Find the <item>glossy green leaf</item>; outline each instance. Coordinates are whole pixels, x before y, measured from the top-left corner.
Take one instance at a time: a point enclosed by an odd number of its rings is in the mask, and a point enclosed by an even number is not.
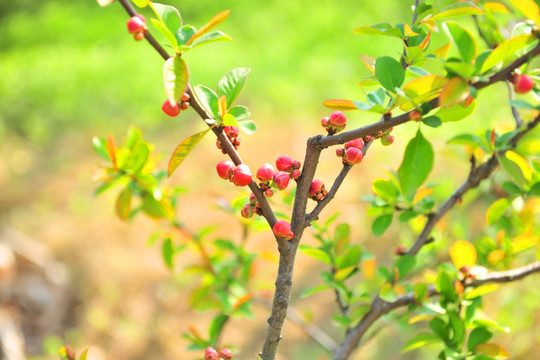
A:
[[[467,63],[471,63],[475,58],[477,54],[478,48],[475,37],[468,29],[461,25],[455,22],[445,22],[443,25],[448,34],[452,39],[460,54],[462,59]]]
[[[476,318],[472,321],[472,325],[490,328],[496,330],[502,331],[506,333],[508,333],[512,330],[508,327],[503,325],[498,323],[498,322],[485,318]]]
[[[218,84],[218,92],[217,90],[218,97],[225,95],[227,100],[227,108],[231,107],[234,102],[239,94],[246,81],[251,69],[247,68],[237,68],[230,71],[224,75]]]
[[[477,106],[476,101],[473,101],[469,106],[465,107],[460,104],[444,108],[439,109],[433,116],[440,118],[442,122],[450,122],[459,121],[471,115],[475,110]]]
[[[145,143],[139,143],[137,147],[134,149],[132,159],[131,157],[130,167],[134,174],[138,174],[143,168],[146,164],[149,157],[150,151],[149,146]]]
[[[152,5],[156,13],[166,27],[171,33],[171,34],[175,34],[182,25],[182,20],[179,11],[173,6],[157,3],[153,3]]]
[[[344,254],[340,256],[336,259],[336,265],[337,269],[344,269],[349,267],[356,266],[360,263],[362,255],[362,251],[360,247],[356,245],[354,246],[350,246],[348,250]]]
[[[224,314],[220,314],[214,318],[211,323],[209,327],[210,343],[212,344],[216,343],[226,323],[229,319],[229,316],[228,316]]]
[[[387,283],[382,286],[382,287],[379,293],[379,297],[383,300],[388,302],[392,302],[396,300],[398,296],[391,284]]]
[[[107,161],[111,161],[109,154],[107,150],[107,144],[106,140],[103,139],[98,137],[93,137],[92,140],[92,144],[94,149],[97,154]]]
[[[412,255],[403,255],[396,260],[394,264],[395,268],[398,270],[399,274],[399,278],[402,279],[413,269],[416,263],[416,257]]]
[[[238,127],[239,125],[236,118],[229,113],[227,113],[223,118],[222,126],[234,126]]]
[[[246,134],[250,135],[256,132],[257,128],[257,126],[255,122],[251,120],[244,120],[238,122],[239,126],[239,128],[243,130]]]
[[[486,329],[482,327],[478,327],[473,329],[470,334],[467,343],[467,349],[470,351],[475,348],[478,344],[483,343],[484,343],[490,340],[492,336],[492,333]]]
[[[375,74],[377,78],[383,87],[391,93],[395,93],[395,88],[400,88],[404,81],[405,77],[405,72],[401,65],[398,61],[391,57],[388,56],[378,57],[375,64]]]
[[[430,117],[422,118],[422,123],[430,127],[436,128],[442,125],[442,123],[441,119],[437,116],[428,116]]]
[[[175,34],[177,41],[179,45],[185,45],[189,40],[196,32],[196,28],[190,25],[184,25],[177,30]]]
[[[443,295],[447,300],[452,301],[456,299],[456,295],[454,287],[449,275],[444,271],[440,271],[437,277],[436,283],[436,287],[437,291]]]
[[[361,26],[355,29],[354,32],[355,34],[368,35],[380,35],[387,36],[402,39],[403,37],[402,31],[397,28],[392,27],[389,23],[382,23],[371,26]]]
[[[88,353],[89,349],[85,349],[80,355],[78,359],[79,360],[86,360],[87,358]]]
[[[413,290],[414,297],[416,301],[421,303],[422,302],[427,298],[428,294],[428,288],[426,284],[422,283],[416,283]]]
[[[498,159],[503,168],[510,176],[518,186],[522,188],[529,183],[531,174],[528,167],[522,164],[519,160],[517,162],[518,157],[508,156],[510,154],[516,154],[513,152],[507,151],[504,156],[500,156]],[[526,177],[525,172],[527,175]]]
[[[232,41],[232,38],[224,33],[220,31],[215,31],[204,35],[199,38],[192,43],[193,48],[194,47],[214,42],[221,41]]]
[[[393,219],[393,215],[391,214],[387,214],[379,216],[375,219],[372,225],[372,230],[373,234],[377,236],[381,236],[387,229],[391,224]]]
[[[214,119],[218,119],[218,95],[211,89],[203,85],[198,85],[193,88],[194,94],[201,105]]]
[[[241,121],[249,119],[251,115],[251,114],[248,108],[244,106],[240,105],[236,105],[231,107],[228,111],[228,113],[235,117],[237,121]]]
[[[540,196],[540,182],[536,182],[530,189],[528,193],[529,196]]]
[[[162,245],[162,256],[165,263],[169,269],[172,269],[174,265],[173,262],[174,250],[171,238],[166,238],[168,239],[165,239]]]
[[[228,16],[230,12],[230,10],[226,10],[217,14],[206,24],[199,29],[188,42],[187,44],[193,43],[198,39],[207,34],[214,28],[224,21]]]
[[[179,56],[174,56],[165,61],[163,69],[163,80],[165,92],[170,103],[176,105],[186,90],[188,84],[189,72],[185,61]]]
[[[441,339],[446,342],[449,340],[449,330],[445,321],[438,317],[436,317],[430,321],[429,325],[433,332]]]
[[[158,19],[152,18],[151,20],[152,24],[156,30],[160,32],[163,36],[173,48],[177,48],[178,46],[178,40],[174,33],[170,31],[164,23]]]
[[[373,192],[378,196],[386,200],[390,200],[394,199],[399,195],[399,191],[390,181],[383,179],[376,179],[373,183],[372,188]]]
[[[301,298],[304,298],[321,291],[328,290],[332,288],[327,285],[323,284],[324,285],[321,285],[309,288],[304,290],[301,294]]]
[[[440,339],[436,336],[432,334],[424,333],[416,336],[412,339],[407,342],[402,350],[402,353],[404,353],[415,349],[434,344],[440,344]]]
[[[451,342],[458,347],[461,348],[465,339],[466,334],[464,321],[454,312],[447,312],[450,322],[450,326],[452,330],[452,335]]]
[[[131,205],[132,193],[131,188],[127,187],[122,191],[121,191],[116,200],[116,205],[115,207],[117,216],[122,220],[127,220],[131,212]]]
[[[173,152],[169,161],[168,165],[168,169],[167,173],[169,177],[185,159],[200,141],[212,128],[208,128],[185,139],[179,144]]]
[[[305,254],[316,259],[329,265],[332,265],[332,260],[329,254],[326,252],[318,248],[309,247],[305,246],[300,246],[300,251]]]
[[[346,223],[341,223],[335,227],[333,243],[334,250],[337,254],[341,254],[342,251],[346,249],[349,244],[350,240],[350,225]]]
[[[425,139],[419,129],[415,137],[411,139],[406,148],[403,160],[399,169],[398,174],[403,192],[407,195],[413,194],[416,190],[427,178],[433,167],[434,161],[434,152],[431,143]]]
[[[525,34],[516,36],[505,41],[498,45],[490,54],[484,62],[480,71],[481,74],[489,70],[498,64],[514,57],[518,51],[522,49],[530,44],[535,41],[535,37],[529,34]]]
[[[488,225],[492,225],[493,224],[503,216],[506,210],[510,204],[509,203],[508,199],[504,198],[501,198],[494,202],[489,208],[486,215],[486,220]]]
[[[457,2],[443,8],[436,14],[430,20],[440,20],[458,17],[464,16],[477,15],[482,15],[485,13],[472,2]]]

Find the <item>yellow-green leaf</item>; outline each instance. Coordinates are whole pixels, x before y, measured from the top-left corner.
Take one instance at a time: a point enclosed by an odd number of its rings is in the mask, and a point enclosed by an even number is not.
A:
[[[228,16],[230,12],[230,10],[226,10],[222,12],[221,12],[216,15],[206,24],[202,27],[190,38],[186,44],[187,45],[191,44],[193,41],[207,33],[215,27],[224,21]]]
[[[540,8],[538,4],[533,0],[510,0],[511,3],[522,13],[529,19],[533,21],[538,25],[540,25]]]
[[[434,115],[440,118],[442,122],[449,122],[462,120],[470,115],[475,111],[477,104],[478,103],[474,100],[469,106],[465,107],[459,104],[451,107],[443,108],[437,111]]]
[[[515,152],[511,150],[507,150],[505,154],[505,157],[509,160],[517,164],[521,171],[527,183],[531,183],[533,175],[534,171],[530,165],[525,158]]]
[[[373,57],[368,55],[362,54],[360,56],[361,60],[370,72],[375,73],[375,63],[376,59]]]
[[[458,240],[452,244],[449,251],[452,261],[457,269],[459,269],[464,266],[468,266],[471,267],[475,265],[477,260],[477,254],[476,249],[473,244],[467,241],[463,240]]]
[[[354,102],[350,100],[345,100],[336,99],[332,100],[328,100],[323,102],[323,105],[329,108],[336,110],[356,110],[358,109],[354,103]]]
[[[478,345],[474,348],[474,352],[486,355],[492,358],[499,359],[506,359],[510,357],[510,353],[505,349],[501,346],[496,344],[490,343],[483,343]]]
[[[109,5],[115,1],[116,0],[97,0],[98,4],[102,7],[104,7],[108,5]]]
[[[465,294],[464,299],[469,300],[486,294],[494,291],[498,289],[500,286],[499,284],[489,284],[487,285],[483,285],[473,289],[469,291]]]
[[[490,54],[484,62],[480,71],[481,74],[487,71],[492,68],[500,62],[503,62],[515,56],[517,52],[532,43],[535,39],[535,37],[529,34],[522,34],[506,40],[498,45]]]
[[[489,11],[490,12],[509,13],[508,9],[507,8],[504,4],[495,2],[486,2],[484,5],[485,10]]]
[[[79,359],[80,360],[86,360],[89,349],[86,349],[80,354]]]
[[[478,47],[476,42],[475,37],[471,31],[456,22],[445,22],[443,26],[448,34],[453,40],[455,45],[456,46],[461,57],[466,63],[471,63],[476,57],[478,51]]]
[[[420,188],[416,193],[413,199],[413,204],[415,204],[420,201],[424,198],[434,192],[433,188]]]
[[[131,205],[132,193],[130,188],[126,187],[118,196],[116,202],[116,207],[115,205],[117,216],[122,220],[127,220],[130,214],[131,210]]]
[[[166,95],[171,104],[176,105],[178,101],[185,91],[188,84],[189,72],[185,61],[179,56],[174,56],[165,61],[163,69],[163,82]]]
[[[462,102],[468,97],[469,93],[469,86],[467,83],[467,81],[459,77],[454,77],[448,81],[442,90],[439,99],[439,106],[444,108],[445,107],[449,107],[458,104]]]
[[[135,5],[141,8],[143,8],[147,6],[149,2],[149,0],[132,0]]]
[[[491,225],[501,218],[504,213],[508,207],[509,205],[509,201],[505,198],[501,198],[494,202],[489,208],[486,214],[486,221],[488,225]]]
[[[471,3],[463,3],[463,5],[458,3],[459,4],[454,4],[448,7],[448,10],[444,10],[433,16],[430,20],[439,20],[452,18],[471,15],[483,15],[484,13],[480,8],[476,7]]]
[[[219,116],[223,119],[227,111],[227,100],[225,95],[222,95],[222,96],[218,98],[218,110]]]
[[[403,88],[404,93],[413,99],[416,97],[440,89],[447,83],[447,79],[441,76],[430,74],[432,75],[427,75],[416,78],[408,82]]]
[[[168,178],[184,160],[189,154],[193,149],[208,132],[212,128],[208,128],[187,138],[180,143],[176,148],[170,158],[168,165]]]

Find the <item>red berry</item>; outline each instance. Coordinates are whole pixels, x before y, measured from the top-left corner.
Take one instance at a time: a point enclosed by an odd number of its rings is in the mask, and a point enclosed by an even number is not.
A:
[[[245,204],[243,208],[241,210],[241,216],[245,218],[251,218],[253,215],[253,211],[251,207],[251,204]]]
[[[147,28],[146,26],[144,17],[141,16],[143,15],[136,15],[132,17],[127,21],[127,29],[130,34],[134,34],[144,32]]]
[[[357,149],[363,150],[364,144],[363,140],[361,138],[357,138],[357,139],[352,140],[345,143],[344,145],[345,149],[352,147],[359,148]]]
[[[355,147],[351,147],[345,151],[343,158],[343,162],[347,164],[352,165],[357,164],[361,162],[363,158],[362,150],[359,149]]]
[[[244,164],[239,164],[234,171],[233,178],[233,183],[238,186],[245,186],[251,183],[252,179],[252,175],[250,170],[248,166]]]
[[[181,97],[181,101],[184,102],[186,102],[190,100],[190,95],[188,93],[184,93]]]
[[[291,227],[290,223],[284,220],[280,220],[275,223],[273,227],[273,231],[276,237],[279,237],[284,238],[287,240],[291,239],[294,235],[295,234],[291,231]]]
[[[336,151],[336,155],[339,157],[343,157],[344,155],[345,149],[343,148],[337,148]]]
[[[220,356],[227,360],[231,360],[232,358],[232,351],[228,348],[224,349],[222,349],[219,353]]]
[[[146,22],[146,20],[144,16],[140,14],[137,14],[133,16],[140,18],[138,19],[141,19],[145,24]]]
[[[321,125],[326,129],[328,127],[329,123],[329,117],[325,117],[321,119]]]
[[[217,350],[212,347],[207,347],[205,351],[205,355],[204,359],[207,360],[218,360],[218,358],[219,354],[218,354]]]
[[[234,172],[234,163],[231,161],[223,161],[219,163],[218,163],[216,167],[219,176],[223,179],[229,179],[230,177]]]
[[[264,194],[268,197],[272,197],[273,196],[273,192],[271,188],[267,188],[269,189],[264,190]]]
[[[525,94],[529,92],[534,86],[534,81],[529,76],[522,74],[516,74],[513,79],[514,87],[515,91],[520,94]]]
[[[301,174],[299,170],[296,169],[291,172],[290,177],[293,179],[297,179],[299,178]]]
[[[289,173],[293,170],[293,164],[294,160],[290,157],[285,155],[277,158],[276,162],[276,166],[279,171],[283,171]]]
[[[274,174],[273,179],[274,184],[278,189],[279,190],[283,190],[287,187],[290,180],[290,175],[287,173],[283,171],[279,171]]]
[[[265,162],[258,170],[256,175],[259,180],[264,183],[266,183],[272,180],[275,172],[273,166]]]
[[[325,188],[324,183],[320,180],[313,180],[311,185],[309,194],[312,195],[314,195]]]
[[[328,122],[328,127],[327,129],[329,133],[336,133],[342,131],[346,126],[347,120],[343,112],[339,111],[334,111],[330,116]]]
[[[371,142],[372,138],[372,136],[370,135],[368,135],[363,138],[364,142],[364,143],[368,143]]]
[[[409,114],[409,119],[415,121],[420,121],[422,118],[422,114],[417,110],[412,110]]]
[[[381,144],[385,146],[391,145],[394,141],[394,137],[392,135],[388,135],[388,134],[381,137]]]
[[[229,125],[230,126],[225,126],[223,131],[229,139],[233,139],[238,137],[239,133],[239,128],[235,126]]]
[[[301,163],[299,161],[295,160],[293,162],[293,169],[300,169],[301,165]]]
[[[163,112],[168,115],[172,117],[174,117],[176,116],[180,113],[181,109],[179,104],[173,105],[168,99],[163,103],[162,108]]]

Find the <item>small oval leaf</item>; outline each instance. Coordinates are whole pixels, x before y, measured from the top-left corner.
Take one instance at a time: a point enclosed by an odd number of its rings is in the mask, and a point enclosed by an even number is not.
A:
[[[174,56],[165,61],[163,69],[163,80],[165,92],[170,103],[175,105],[186,90],[188,84],[189,72],[185,61],[179,56]]]
[[[205,135],[212,129],[208,128],[187,138],[180,143],[176,148],[170,158],[168,165],[168,178],[184,160]]]

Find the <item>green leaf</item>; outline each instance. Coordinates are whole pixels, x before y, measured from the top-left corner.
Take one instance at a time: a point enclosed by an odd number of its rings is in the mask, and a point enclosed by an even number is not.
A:
[[[509,333],[511,329],[508,327],[500,324],[492,320],[483,318],[477,318],[472,321],[472,325],[477,326],[490,328],[496,330],[502,331],[506,333]]]
[[[536,182],[530,189],[528,193],[529,196],[540,196],[540,182]]]
[[[391,57],[387,56],[377,58],[375,65],[375,74],[377,78],[383,87],[387,90],[392,93],[396,92],[395,88],[400,88],[404,81],[405,77],[405,72],[401,65],[398,61]]]
[[[174,56],[165,61],[163,69],[163,80],[165,92],[170,103],[176,105],[188,86],[189,71],[185,62],[180,56]]]
[[[515,162],[505,156],[499,156],[498,159],[503,168],[510,176],[518,186],[522,188],[526,185],[527,181],[523,172],[519,165]]]
[[[391,284],[387,283],[382,286],[382,287],[379,293],[379,297],[383,300],[388,302],[392,302],[396,300],[398,296]]]
[[[78,359],[79,360],[86,360],[88,353],[89,349],[85,349],[80,355]]]
[[[316,248],[305,246],[300,246],[300,251],[305,254],[314,258],[329,265],[332,265],[332,260],[330,255],[326,252],[318,248]]]
[[[199,102],[202,106],[209,114],[213,116],[213,119],[217,119],[219,111],[218,110],[218,97],[216,93],[211,89],[203,85],[198,85],[193,88],[194,94]]]
[[[360,246],[351,246],[345,254],[340,256],[336,260],[336,265],[337,269],[343,269],[354,266],[357,266],[361,260],[362,255],[362,251]]]
[[[440,110],[435,113],[434,116],[439,117],[443,122],[450,122],[462,120],[470,115],[475,111],[476,107],[476,101],[473,101],[469,106],[465,107],[461,105],[457,105],[440,109]]]
[[[169,269],[173,269],[174,263],[173,265],[174,249],[173,244],[171,238],[166,238],[162,245],[162,256],[165,263]]]
[[[122,220],[127,220],[131,212],[131,206],[132,192],[130,187],[126,187],[123,191],[121,191],[117,198],[115,207],[117,216]]]
[[[238,127],[239,125],[236,118],[232,115],[230,113],[226,113],[223,117],[223,120],[222,125],[225,126],[229,126],[229,125]]]
[[[416,283],[413,290],[414,298],[416,301],[421,303],[427,298],[428,292],[428,288],[426,284],[422,283]]]
[[[531,110],[537,110],[538,106],[534,106],[534,105],[522,99],[513,99],[515,100],[510,100],[509,103],[512,106],[516,108]]]
[[[184,160],[194,148],[200,141],[212,128],[208,128],[185,139],[179,144],[173,152],[169,161],[167,174],[168,178]]]
[[[478,136],[473,134],[461,134],[454,137],[447,142],[447,144],[451,144],[468,145],[475,147],[481,146],[483,143],[482,139]]]
[[[462,59],[467,63],[471,63],[475,58],[477,54],[478,48],[475,39],[474,35],[467,29],[461,25],[455,22],[445,22],[443,25],[448,34],[453,40],[455,44]]]
[[[440,20],[458,17],[464,16],[475,15],[483,15],[484,13],[483,11],[471,2],[457,2],[459,3],[454,3],[448,6],[443,8],[436,14],[428,20]]]
[[[447,300],[452,301],[456,299],[456,295],[454,287],[449,275],[444,271],[440,271],[437,277],[436,283],[436,287],[437,291],[443,295]]]
[[[482,327],[479,327],[472,330],[469,336],[467,344],[467,349],[470,351],[475,348],[478,344],[484,343],[490,340],[492,336],[492,333],[486,329]]]
[[[244,106],[240,105],[236,105],[229,108],[228,113],[235,117],[237,121],[241,121],[249,119],[251,115],[251,114],[248,108]]]
[[[531,0],[510,0],[511,3],[524,15],[529,19],[536,23],[536,25],[540,25],[540,6],[537,1]]]
[[[460,77],[454,77],[446,83],[442,90],[439,99],[439,105],[443,108],[454,106],[462,103],[469,95],[469,86],[466,80]],[[449,121],[444,119],[438,112],[436,115],[445,121]]]
[[[432,334],[424,333],[416,336],[412,339],[407,342],[402,350],[402,354],[403,353],[419,348],[429,345],[436,344],[440,343],[440,339],[436,336]]]
[[[226,315],[224,314],[220,314],[214,318],[211,323],[209,327],[210,343],[212,344],[216,344],[219,337],[222,331],[224,326],[228,320],[230,318]]]
[[[246,134],[250,135],[256,132],[257,128],[257,126],[254,121],[250,120],[245,120],[243,121],[239,121],[239,128],[243,130]]]
[[[448,312],[450,322],[450,326],[452,330],[452,338],[451,340],[453,344],[461,348],[466,335],[464,322],[456,313],[452,312]]]
[[[334,232],[333,247],[336,254],[340,254],[344,250],[346,249],[349,244],[350,240],[350,225],[346,223],[342,223],[337,225]],[[328,219],[327,222],[328,224]]]
[[[192,43],[192,46],[195,47],[206,44],[219,41],[232,41],[232,38],[224,33],[220,31],[215,31],[204,35],[199,38]]]
[[[230,71],[224,75],[218,84],[218,92],[217,90],[218,97],[225,95],[227,99],[227,108],[231,107],[234,102],[239,94],[246,81],[251,69],[247,68],[237,68]]]
[[[393,214],[385,214],[387,215],[382,215],[376,218],[372,225],[372,230],[373,234],[377,236],[381,236],[387,229],[391,224],[393,219]]]
[[[107,161],[111,161],[109,154],[107,150],[107,144],[106,140],[98,137],[93,137],[92,140],[92,144],[94,149],[97,154]]]
[[[394,186],[392,182],[384,179],[376,179],[372,185],[372,189],[375,194],[380,197],[384,199],[389,201],[394,199],[399,195],[399,190]]]
[[[394,264],[395,268],[397,268],[397,269],[399,273],[399,278],[402,279],[413,269],[416,263],[416,257],[412,255],[404,255],[400,257],[399,257]]]
[[[331,287],[327,285],[323,284],[318,286],[306,289],[301,293],[301,298],[304,298],[309,296],[315,293],[322,291],[331,289]]]
[[[444,320],[438,317],[436,317],[430,321],[429,325],[433,332],[441,339],[445,342],[449,340],[449,330]]]
[[[361,26],[355,29],[354,32],[355,34],[370,35],[380,35],[393,37],[401,39],[404,37],[400,29],[392,27],[389,23],[382,23],[371,26]]]
[[[188,45],[193,42],[194,44],[197,39],[201,40],[200,39],[200,38],[206,35],[208,35],[209,31],[211,30],[223,22],[228,16],[230,12],[230,10],[226,10],[217,14],[206,24],[199,29],[188,42]]]
[[[143,169],[146,164],[149,157],[150,151],[149,146],[145,143],[139,143],[137,147],[134,150],[132,155],[130,167],[133,173],[137,174]]]
[[[153,3],[153,7],[156,14],[170,32],[171,34],[175,34],[182,25],[182,20],[179,11],[175,7],[168,5],[157,3]]]
[[[412,195],[417,189],[427,178],[433,167],[434,161],[434,154],[433,149],[429,141],[425,140],[419,128],[415,137],[409,143],[406,148],[403,160],[398,172],[401,185],[403,190],[406,195]]]
[[[492,225],[493,224],[503,216],[506,210],[510,204],[509,203],[508,199],[504,198],[501,198],[494,202],[489,208],[486,215],[486,220],[488,225]]]
[[[500,287],[499,284],[489,284],[487,285],[483,285],[473,289],[467,292],[466,293],[464,297],[466,300],[470,300],[481,296],[494,291],[498,289]]]
[[[522,34],[524,35],[519,35],[504,41],[495,48],[490,54],[484,62],[480,71],[481,74],[489,70],[499,63],[504,62],[509,59],[514,57],[518,51],[522,49],[530,44],[535,41],[535,37],[529,34]]]
[[[430,75],[430,73],[424,69],[414,66],[408,66],[407,69],[407,71],[409,71],[413,73],[415,75],[421,76],[425,76]]]
[[[184,25],[177,30],[175,34],[176,36],[177,41],[179,45],[185,45],[191,38],[196,32],[196,28],[190,25]]]
[[[430,127],[436,128],[442,125],[442,122],[440,118],[436,116],[428,116],[430,117],[423,118],[422,121],[424,124]]]

